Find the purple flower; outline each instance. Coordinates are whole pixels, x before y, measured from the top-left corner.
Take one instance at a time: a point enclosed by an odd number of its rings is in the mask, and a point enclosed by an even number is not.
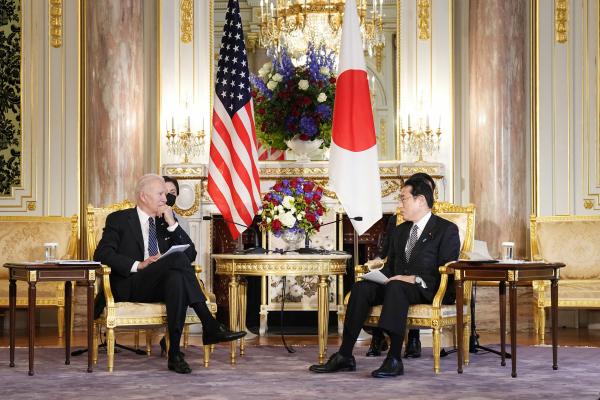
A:
[[[331,120],[332,112],[331,107],[324,103],[320,103],[322,104],[317,105],[315,109],[315,110],[317,114],[321,119],[321,120],[325,122],[329,122]]]
[[[251,83],[255,86],[260,93],[263,94],[266,98],[271,99],[273,92],[269,89],[267,87],[263,80],[258,76],[254,74],[250,74],[250,79]]]
[[[300,120],[300,131],[304,134],[308,136],[313,137],[318,133],[318,128],[313,118],[308,116],[303,116]]]

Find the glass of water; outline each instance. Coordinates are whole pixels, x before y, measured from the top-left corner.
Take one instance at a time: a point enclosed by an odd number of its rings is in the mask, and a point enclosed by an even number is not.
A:
[[[502,242],[501,247],[502,245],[502,260],[506,261],[510,261],[514,259],[514,242]]]
[[[53,243],[44,243],[45,253],[45,261],[48,262],[52,262],[57,260],[57,255],[58,243],[57,243],[51,242]]]

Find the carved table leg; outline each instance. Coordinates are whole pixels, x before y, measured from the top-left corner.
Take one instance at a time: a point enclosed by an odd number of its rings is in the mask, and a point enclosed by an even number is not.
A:
[[[72,294],[72,285],[71,281],[65,281],[64,293],[65,309],[64,324],[65,352],[65,364],[70,366],[70,356],[71,336],[71,332],[70,328],[71,320]]]
[[[319,355],[319,363],[323,363],[326,356],[327,347],[329,312],[329,291],[328,276],[324,275],[319,276],[318,293],[318,333]]]
[[[232,275],[230,280],[229,287],[229,310],[230,330],[234,331],[238,331],[238,324],[239,320],[238,307],[239,302],[238,298],[239,290],[238,292],[239,284],[239,277]],[[230,341],[231,357],[231,364],[235,364],[236,360],[236,340]]]
[[[10,367],[14,367],[15,343],[15,334],[16,300],[16,282],[14,279],[10,279],[9,284],[9,308],[10,330],[9,334],[10,338]]]
[[[36,298],[36,281],[30,281],[28,291],[28,320],[29,342],[29,376],[34,376],[34,360],[35,338],[35,320]]]
[[[552,330],[552,337],[553,359],[553,370],[558,370],[557,359],[557,352],[558,332],[557,328],[558,323],[557,319],[558,315],[558,279],[551,279],[551,296]]]
[[[501,354],[501,365],[504,366],[506,365],[505,361],[506,355],[505,345],[506,319],[506,281],[499,281],[499,288],[500,326],[500,332]]]
[[[456,304],[457,322],[457,336],[459,339],[463,337],[464,333],[463,318],[463,299],[464,295],[463,288],[463,283],[462,279],[455,279]],[[465,351],[464,346],[464,340],[458,340],[457,353],[457,370],[458,374],[463,373],[463,352]]]
[[[517,357],[516,328],[517,298],[516,281],[511,281],[509,288],[510,314],[511,343],[511,351],[512,371],[511,375],[514,379],[517,377],[516,366],[517,361]]]
[[[94,345],[94,318],[93,320],[94,312],[94,286],[95,280],[89,280],[87,287],[87,330],[88,338],[87,336],[88,346],[88,367],[87,372],[90,373],[93,371],[93,365],[94,361],[93,356],[93,352],[89,350],[92,349]]]

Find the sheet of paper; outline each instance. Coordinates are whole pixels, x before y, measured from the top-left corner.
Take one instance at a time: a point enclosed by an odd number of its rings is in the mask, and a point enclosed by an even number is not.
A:
[[[379,270],[373,270],[361,276],[362,279],[368,280],[377,283],[381,284],[385,284],[389,278]]]
[[[189,244],[185,244],[183,245],[175,245],[168,249],[168,251],[163,254],[162,254],[160,258],[162,258],[176,252],[182,252],[188,249],[189,248]]]
[[[483,241],[476,240],[474,241],[473,250],[467,254],[468,260],[473,261],[489,261],[494,259],[490,254],[487,246],[487,242]]]

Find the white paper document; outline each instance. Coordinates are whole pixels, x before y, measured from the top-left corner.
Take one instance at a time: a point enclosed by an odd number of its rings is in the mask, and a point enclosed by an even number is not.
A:
[[[189,244],[185,244],[183,245],[175,245],[168,249],[168,251],[163,254],[162,254],[160,258],[162,258],[176,252],[182,252],[188,249],[189,248]]]
[[[97,261],[87,260],[57,260],[56,263],[62,265],[101,265],[101,263]]]
[[[483,241],[476,240],[474,241],[473,250],[467,254],[468,260],[473,261],[491,261],[495,259],[490,255],[487,245],[487,242]]]
[[[362,279],[368,280],[377,283],[381,284],[385,284],[388,280],[389,278],[379,270],[372,270],[367,273],[361,276]]]

